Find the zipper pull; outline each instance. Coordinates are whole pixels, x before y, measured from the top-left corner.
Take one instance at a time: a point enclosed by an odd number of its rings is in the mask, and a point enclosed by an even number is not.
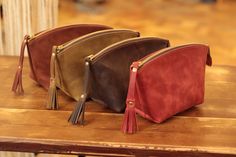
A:
[[[85,62],[89,62],[93,60],[94,56],[92,53],[91,55],[90,55],[86,57],[85,58]]]
[[[50,85],[48,93],[49,98],[47,106],[48,109],[52,109],[54,110],[59,108],[57,97],[57,90],[55,76],[55,72],[56,56],[56,52],[57,54],[60,50],[59,51],[58,47],[53,47],[53,52],[51,57],[50,68]]]
[[[58,50],[56,50],[58,53],[64,49],[64,45],[60,45],[59,46],[58,45],[56,49]]]
[[[80,125],[84,125],[84,119],[85,107],[85,103],[87,98],[87,94],[85,93],[83,94],[82,94],[79,100],[76,104],[74,109],[68,120],[68,121],[74,125],[75,124],[79,123]]]
[[[88,90],[90,75],[90,65],[89,58],[90,60],[89,56],[87,57],[86,58],[85,65],[85,69],[84,82],[83,93],[80,98],[75,107],[71,115],[68,120],[70,122],[73,124],[75,124],[79,123],[80,125],[84,125],[84,116],[85,112],[86,102],[88,95]]]
[[[16,72],[12,87],[12,91],[18,94],[23,94],[24,92],[22,82],[22,73],[24,58],[25,47],[27,46],[29,38],[29,35],[26,35],[24,38],[23,42],[22,42],[20,54],[19,59],[18,68]]]
[[[135,102],[136,104],[135,95],[135,88],[137,75],[139,64],[139,62],[133,62],[133,63],[130,68],[130,76],[129,87],[126,102],[126,108],[123,121],[122,130],[125,133],[131,133],[131,134],[136,132],[138,127],[137,126],[137,122],[135,108]]]

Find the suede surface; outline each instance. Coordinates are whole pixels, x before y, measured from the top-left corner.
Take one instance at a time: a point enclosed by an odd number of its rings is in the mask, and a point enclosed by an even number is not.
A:
[[[155,122],[159,123],[178,113],[190,108],[193,106],[203,103],[204,99],[204,91],[205,69],[205,65],[210,59],[209,51],[209,47],[204,45],[196,44],[189,45],[173,48],[169,49],[161,53],[156,51],[157,56],[146,62],[139,68],[135,88],[135,103],[136,111],[143,117]]]
[[[151,53],[169,46],[169,42],[168,40],[152,37],[144,37],[138,38],[129,39],[125,41],[115,44],[110,47],[99,52],[100,55],[92,60],[90,68],[91,70],[90,86],[89,95],[92,99],[102,104],[116,112],[123,112],[125,108],[125,102],[127,94],[128,89],[129,77],[129,68],[133,61],[138,60]]]
[[[91,24],[79,24],[77,25],[73,25],[56,28],[48,31],[46,31],[41,34],[30,40],[29,41],[27,45],[28,49],[28,53],[30,58],[31,72],[31,78],[35,80],[38,84],[42,86],[43,88],[48,89],[49,85],[50,71],[50,62],[52,51],[52,47],[55,45],[60,45],[71,40],[84,35],[90,33],[101,30],[107,29],[111,29],[110,27],[101,25]]]
[[[139,33],[131,30],[115,29],[106,30],[94,32],[84,36],[76,39],[70,43],[64,45],[63,50],[57,53],[56,68],[56,77],[57,87],[63,91],[69,96],[78,101],[83,91],[84,83],[84,71],[85,67],[84,64],[85,57],[95,54],[106,47],[117,42],[127,39],[137,37],[139,36]]]

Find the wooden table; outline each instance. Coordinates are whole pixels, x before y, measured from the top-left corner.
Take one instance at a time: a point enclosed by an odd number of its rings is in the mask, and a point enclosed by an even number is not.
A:
[[[206,69],[206,84],[205,103],[175,116],[162,124],[155,124],[140,117],[138,117],[139,132],[133,135],[125,135],[120,130],[123,116],[112,112],[95,103],[89,102],[86,114],[86,126],[74,126],[69,124],[67,120],[73,108],[74,102],[69,98],[61,94],[59,95],[60,106],[60,110],[56,111],[45,110],[47,94],[45,90],[35,84],[28,76],[29,70],[27,61],[25,61],[25,66],[23,72],[23,78],[25,93],[23,96],[16,96],[10,91],[15,71],[17,65],[17,61],[15,57],[0,57],[0,81],[1,79],[0,90],[0,151],[18,151],[48,153],[77,154],[91,155],[116,156],[165,156],[172,157],[179,156],[183,157],[192,156],[236,156],[236,67],[226,66],[215,66]]]

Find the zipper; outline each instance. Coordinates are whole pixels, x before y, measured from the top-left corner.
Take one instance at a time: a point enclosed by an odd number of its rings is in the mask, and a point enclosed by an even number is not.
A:
[[[143,41],[147,40],[154,39],[152,38],[157,39],[154,37],[144,37],[142,38],[138,37],[136,38],[126,39],[125,41],[121,41],[116,43],[109,46],[97,53],[91,56],[90,55],[90,60],[93,61],[94,64],[100,57],[109,52],[109,51],[121,46],[126,44],[127,43],[131,42],[129,41],[134,41],[136,42],[141,40],[145,40]]]
[[[58,77],[57,78],[59,82],[60,85],[62,85],[62,79],[61,81],[62,77],[60,71],[58,72],[57,70]],[[54,54],[57,55],[61,52],[62,48],[61,50],[60,46],[56,46],[56,50],[55,50]],[[55,64],[56,64],[57,61],[55,61]],[[57,65],[53,65],[55,66]],[[65,93],[67,93],[66,91]],[[56,60],[56,59],[55,58],[55,60]],[[55,73],[55,75],[56,75],[56,74]]]
[[[52,30],[53,29],[48,29],[43,31],[42,31],[38,33],[32,34],[34,35],[29,36],[29,41],[34,39],[40,35],[47,32],[48,31]]]
[[[68,48],[69,47],[75,44],[79,41],[82,42],[80,41],[84,41],[98,36],[102,34],[103,36],[103,34],[116,33],[117,31],[122,32],[130,31],[134,32],[132,30],[126,29],[118,29],[114,30],[103,30],[96,32],[90,33],[81,37],[75,39],[65,43],[59,46],[59,48],[61,51]],[[64,53],[63,52],[61,53],[60,54],[60,55]],[[103,33],[104,32],[106,33]]]
[[[59,45],[58,47],[57,45],[57,51],[56,51],[58,55],[64,48],[64,46],[63,45]]]
[[[55,30],[56,31],[64,28],[68,28],[66,26],[65,27],[61,27],[48,29],[35,34],[30,36],[29,38],[29,42],[30,41],[42,35],[46,34],[50,32],[53,32]]]
[[[166,48],[150,55],[140,60],[142,61],[139,62],[138,69],[139,69],[145,64],[149,62],[153,59],[157,57],[159,57],[166,54],[170,53],[172,53],[168,51],[170,50],[174,50],[182,47],[195,45],[199,45],[200,44],[196,44],[192,43],[193,44],[187,44],[174,47],[172,47]]]
[[[89,27],[90,24],[78,24],[76,25],[62,26],[61,27],[51,28],[40,32],[30,36],[29,38],[29,42],[30,41],[42,35],[45,35],[51,32],[57,31],[62,29],[71,28],[79,26],[84,26],[88,25]],[[95,26],[99,26],[101,25],[92,24],[93,25]]]
[[[95,55],[92,54],[90,55],[86,57],[85,56],[85,61],[91,63],[89,62],[93,59],[90,59]]]

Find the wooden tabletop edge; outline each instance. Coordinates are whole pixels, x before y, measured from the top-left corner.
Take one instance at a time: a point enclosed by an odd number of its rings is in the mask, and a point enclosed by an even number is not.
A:
[[[128,149],[150,150],[161,151],[184,152],[197,152],[202,153],[223,154],[227,154],[236,155],[236,148],[232,147],[209,147],[195,146],[197,147],[191,146],[180,146],[164,145],[144,144],[146,145],[134,143],[127,143],[107,142],[99,142],[83,141],[75,142],[67,140],[60,140],[40,139],[35,139],[35,140],[31,138],[30,139],[26,138],[18,138],[10,137],[0,136],[0,151],[1,149],[1,145],[4,145],[4,143],[13,143],[21,145],[22,144],[38,144],[48,146],[52,145],[61,146],[68,146],[77,147],[81,146],[86,147],[97,147],[109,149],[115,149],[119,148]]]
[[[1,111],[7,112],[22,113],[27,111],[32,112],[50,112],[54,114],[56,113],[60,114],[64,113],[69,114],[73,111],[61,110],[49,110],[45,109],[45,110],[40,109],[34,110],[36,109],[22,109],[8,108],[0,107],[0,111],[3,110]],[[195,117],[188,116],[177,115],[173,116],[174,118],[181,119],[199,119],[206,120],[204,119],[211,120],[231,120],[236,121],[236,118],[228,117],[201,117],[193,116]],[[104,116],[102,115],[109,116],[123,116],[123,113],[112,113],[96,112],[87,112],[85,113],[89,115],[93,115]]]

